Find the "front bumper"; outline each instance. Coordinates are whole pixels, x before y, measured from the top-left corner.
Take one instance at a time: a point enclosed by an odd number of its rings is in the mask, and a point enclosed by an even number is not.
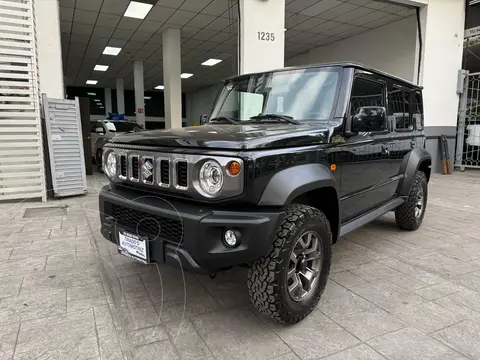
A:
[[[228,210],[219,210],[207,205],[167,200],[157,195],[146,195],[137,191],[108,185],[102,188],[99,197],[99,205],[102,235],[111,242],[117,243],[117,234],[120,229],[155,237],[155,241],[148,242],[150,261],[181,267],[190,272],[213,272],[233,266],[251,262],[267,254],[270,249],[279,224],[284,214],[281,209],[268,211]],[[223,232],[229,228],[237,229],[241,234],[241,244],[232,249],[222,243]],[[158,224],[158,229],[153,228],[154,224]]]

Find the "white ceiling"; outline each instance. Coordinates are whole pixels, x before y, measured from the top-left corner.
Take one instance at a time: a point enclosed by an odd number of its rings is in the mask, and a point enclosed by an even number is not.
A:
[[[133,60],[144,60],[145,89],[151,89],[162,83],[162,31],[171,27],[181,29],[182,43],[182,72],[194,73],[193,77],[182,80],[183,91],[189,91],[218,82],[236,72],[237,36],[237,0],[159,0],[144,20],[122,17],[131,0],[59,0],[60,6],[61,32],[64,71],[67,86],[84,86],[87,79],[99,80],[97,87],[115,87],[115,78],[125,77],[125,88],[133,88]],[[316,47],[326,45],[340,40],[402,19],[416,13],[413,9],[374,0],[286,0],[286,58],[290,58]],[[106,45],[123,48],[118,56],[101,55]],[[200,66],[201,62],[210,58],[223,59],[221,63],[212,67]],[[96,64],[111,66],[106,72],[92,71]]]

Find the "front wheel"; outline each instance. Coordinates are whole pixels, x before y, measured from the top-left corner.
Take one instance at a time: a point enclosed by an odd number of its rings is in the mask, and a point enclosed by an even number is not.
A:
[[[250,297],[253,303],[261,313],[270,317],[280,323],[291,324],[299,322],[311,312],[319,301],[325,287],[329,275],[332,252],[332,235],[329,222],[325,215],[319,210],[309,206],[301,205],[290,205],[285,210],[285,215],[276,234],[272,248],[269,254],[255,261],[248,272],[248,285]]]
[[[425,213],[427,204],[428,192],[428,185],[427,178],[424,172],[418,170],[408,196],[404,203],[395,210],[395,216],[396,222],[399,228],[412,231],[418,229],[422,223]]]

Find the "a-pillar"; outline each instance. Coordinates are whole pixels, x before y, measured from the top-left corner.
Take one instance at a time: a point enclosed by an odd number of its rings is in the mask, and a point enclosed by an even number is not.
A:
[[[436,0],[428,2],[428,6],[423,6],[420,10],[420,17],[422,40],[422,49],[420,63],[419,84],[424,87],[423,93],[425,134],[427,137],[426,148],[432,156],[432,169],[435,173],[440,171],[440,158],[438,136],[443,134],[447,135],[451,161],[453,165],[459,98],[457,91],[458,72],[462,67],[463,43],[465,15],[465,0]],[[416,45],[420,46],[420,42]]]
[[[105,113],[108,117],[109,113],[112,113],[112,99],[111,88],[105,88]]]
[[[240,0],[240,39],[239,70],[240,74],[259,72],[276,69],[284,67],[285,31],[285,0],[256,1],[250,0]]]
[[[144,80],[143,65],[143,61],[138,61],[138,60],[134,62],[134,90],[135,94],[136,114],[136,122],[141,126],[145,127],[144,93]]]
[[[125,108],[124,89],[124,80],[125,79],[121,78],[116,80],[116,87],[117,107],[117,112],[120,114],[125,114]]]
[[[165,127],[166,129],[182,127],[182,107],[181,84],[181,50],[180,29],[167,29],[162,34],[163,58],[163,70],[165,113]]]

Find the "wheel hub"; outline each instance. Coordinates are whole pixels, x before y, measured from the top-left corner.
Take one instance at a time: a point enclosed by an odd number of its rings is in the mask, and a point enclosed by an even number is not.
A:
[[[424,203],[424,198],[423,191],[421,191],[417,194],[417,198],[415,206],[415,217],[418,218],[420,217],[423,211]]]
[[[316,287],[318,277],[319,277],[322,265],[322,249],[320,236],[315,231],[308,231],[298,238],[290,256],[289,265],[287,275],[287,284],[289,294],[294,301],[302,301],[310,295]]]
[[[304,253],[302,253],[298,256],[297,271],[298,272],[302,272],[306,271],[307,267],[306,257]]]

